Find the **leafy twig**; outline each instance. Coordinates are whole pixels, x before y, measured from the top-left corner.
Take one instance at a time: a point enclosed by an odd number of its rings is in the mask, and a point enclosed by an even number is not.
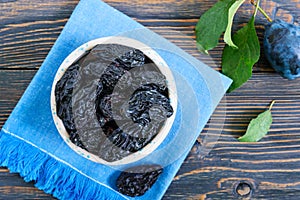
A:
[[[234,17],[237,11],[246,0],[219,0],[214,6],[205,12],[200,18],[195,28],[197,45],[198,49],[202,52],[208,54],[208,50],[210,50],[217,46],[221,34],[225,31],[224,38],[226,45],[223,50],[222,59],[222,73],[231,78],[233,82],[227,92],[230,92],[242,86],[252,75],[253,66],[258,60],[260,56],[260,44],[257,35],[254,22],[255,22],[255,17],[258,11],[262,12],[265,17],[270,21],[272,20],[259,5],[261,0],[251,0],[251,3],[256,6],[253,15],[247,24],[239,30],[231,37],[232,33],[232,26]]]

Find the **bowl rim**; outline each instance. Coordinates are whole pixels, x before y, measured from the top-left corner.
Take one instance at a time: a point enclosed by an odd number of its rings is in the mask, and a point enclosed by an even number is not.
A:
[[[59,67],[55,75],[52,85],[50,99],[52,117],[57,130],[64,141],[69,147],[77,153],[85,158],[95,162],[107,165],[120,165],[132,163],[142,159],[153,152],[162,143],[169,133],[175,119],[177,108],[177,91],[175,81],[172,72],[165,61],[163,59],[157,52],[150,47],[143,43],[135,39],[130,38],[121,36],[110,36],[108,37],[104,37],[91,40],[83,44],[70,53],[64,60]],[[64,126],[61,119],[57,116],[56,111],[55,88],[56,84],[61,78],[68,67],[69,67],[88,51],[99,44],[118,44],[134,48],[140,50],[153,61],[163,75],[166,77],[170,101],[174,111],[171,117],[167,118],[163,125],[160,129],[156,136],[145,146],[140,150],[129,155],[117,161],[109,162],[77,146],[70,141],[69,135]]]

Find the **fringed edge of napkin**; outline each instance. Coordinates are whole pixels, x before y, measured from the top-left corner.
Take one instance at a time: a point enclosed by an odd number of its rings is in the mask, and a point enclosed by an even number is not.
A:
[[[26,182],[35,181],[35,186],[40,189],[60,199],[65,199],[69,200],[74,199],[127,199],[122,197],[117,192],[107,186],[94,181],[67,165],[59,161],[31,144],[21,140],[3,130],[0,133],[0,145],[1,149],[0,154],[0,166],[7,167],[11,173],[19,173],[21,177],[23,177]]]

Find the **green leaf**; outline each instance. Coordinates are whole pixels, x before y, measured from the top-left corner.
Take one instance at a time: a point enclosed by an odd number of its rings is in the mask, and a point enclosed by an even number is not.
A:
[[[202,15],[197,24],[195,29],[196,33],[196,38],[198,50],[207,54],[207,50],[209,50],[217,46],[219,39],[221,35],[225,30],[227,25],[228,19],[228,11],[231,6],[236,0],[220,0],[212,7]]]
[[[238,47],[238,49],[226,45],[223,50],[222,61],[222,73],[226,75],[231,78],[233,82],[228,90],[230,92],[239,87],[249,79],[252,75],[252,69],[253,65],[257,62],[260,56],[260,44],[256,32],[254,24],[255,18],[253,16],[247,25],[246,25],[235,33],[233,37],[233,41]]]
[[[233,43],[231,36],[231,32],[233,21],[234,16],[238,9],[245,1],[246,0],[237,0],[230,8],[228,14],[228,24],[224,35],[224,39],[225,43],[226,43],[230,46],[235,48],[239,48]]]
[[[254,119],[251,120],[248,126],[246,133],[241,137],[237,139],[241,142],[257,142],[267,134],[271,126],[272,122],[271,108],[275,102],[276,101],[272,101],[272,102],[269,109],[260,114]]]

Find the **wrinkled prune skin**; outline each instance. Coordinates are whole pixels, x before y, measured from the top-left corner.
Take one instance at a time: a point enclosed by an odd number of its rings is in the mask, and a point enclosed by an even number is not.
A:
[[[119,176],[116,183],[119,192],[126,195],[133,197],[140,196],[146,193],[152,186],[156,181],[161,173],[163,172],[163,168],[159,165],[141,165],[143,166],[138,166],[130,168],[122,172]]]
[[[277,19],[272,22],[266,26],[264,40],[264,47],[265,55],[267,59],[273,68],[283,77],[291,80],[296,78],[300,76],[300,27],[293,24],[291,24],[279,19]]]
[[[58,117],[62,120],[70,137],[72,143],[109,162],[117,161],[141,149],[149,143],[157,134],[167,118],[173,114],[173,109],[170,103],[169,95],[165,77],[159,70],[152,60],[146,56],[139,50],[132,48],[114,44],[102,44],[95,47],[66,70],[64,74],[57,84],[55,90]]]
[[[132,121],[137,123],[143,126],[147,126],[151,121],[150,114],[150,109],[155,105],[160,106],[164,109],[161,110],[164,111],[164,116],[170,117],[173,113],[173,109],[171,105],[170,104],[170,100],[168,97],[167,91],[163,90],[160,89],[158,85],[151,83],[153,84],[150,84],[144,85],[137,89],[132,96],[129,101],[129,106],[128,113],[130,114]]]
[[[55,95],[56,105],[57,115],[62,121],[66,130],[69,134],[70,136],[70,140],[76,145],[84,149],[86,149],[85,147],[82,143],[79,137],[79,136],[76,132],[76,127],[74,121],[72,109],[72,96],[74,84],[77,82],[78,78],[78,73],[79,65],[77,64],[73,64],[75,65],[70,66],[67,71],[63,74],[62,78],[57,82],[55,90]]]
[[[158,70],[151,60],[138,50],[134,50],[126,53],[118,58],[108,66],[104,73],[100,78],[97,89],[96,108],[97,117],[104,133],[113,144],[120,149],[120,152],[135,152],[141,149],[149,143],[156,135],[160,127],[162,126],[165,119],[173,114],[173,110],[168,97],[168,90],[165,83],[165,77],[161,76],[155,80],[149,81],[154,75],[158,76]],[[125,73],[129,76],[137,78],[149,75],[146,80],[133,80],[129,83],[123,84],[121,83],[121,88],[116,88],[119,81]],[[116,107],[126,108],[129,103],[129,108],[120,113],[113,113],[112,108],[112,102],[123,102]],[[100,151],[106,154],[101,153],[101,157],[112,162],[116,156],[111,156],[106,148]],[[135,90],[129,99],[128,94],[126,88],[134,88]],[[160,107],[161,113],[156,112],[156,115],[153,115],[155,108],[151,109],[155,105]],[[152,112],[153,123],[156,126],[150,125],[150,113]],[[145,69],[141,68],[145,65],[147,65]],[[139,70],[133,70],[133,68],[139,68]],[[109,152],[113,152],[111,148]],[[118,122],[114,119],[119,119]],[[158,82],[156,84],[151,82]],[[107,145],[101,145],[103,146],[107,147]]]

